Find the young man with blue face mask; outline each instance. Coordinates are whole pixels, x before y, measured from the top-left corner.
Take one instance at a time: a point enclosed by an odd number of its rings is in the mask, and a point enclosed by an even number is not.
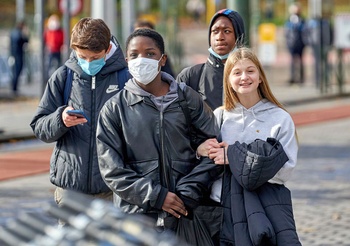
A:
[[[102,198],[111,199],[112,193],[102,179],[98,166],[96,148],[96,123],[100,110],[106,101],[120,90],[118,73],[127,66],[123,53],[116,38],[112,36],[108,27],[102,19],[83,18],[74,26],[71,36],[71,47],[73,51],[65,64],[54,72],[49,80],[36,112],[30,124],[37,138],[45,142],[57,142],[51,158],[50,171],[50,181],[57,186],[55,193],[55,199],[58,205],[61,201],[62,189],[69,189]],[[68,73],[72,71],[72,82],[70,86],[70,92],[67,102],[64,98]],[[83,111],[86,118],[82,118],[67,114],[67,110],[78,109]]]
[[[244,44],[244,25],[242,17],[240,16],[238,12],[228,9],[222,9],[216,13],[212,18],[209,27],[209,56],[206,63],[195,65],[184,69],[177,77],[177,82],[184,82],[202,95],[203,100],[214,110],[215,109],[223,104],[222,98],[223,92],[223,74],[225,61],[230,53],[233,52],[236,47]]]

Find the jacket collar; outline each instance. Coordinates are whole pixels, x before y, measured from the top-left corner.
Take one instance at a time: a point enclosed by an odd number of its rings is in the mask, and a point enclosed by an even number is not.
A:
[[[217,58],[211,54],[209,54],[209,56],[207,60],[207,64],[208,63],[212,66],[217,68],[220,67],[224,67],[224,65],[220,59],[218,58]]]

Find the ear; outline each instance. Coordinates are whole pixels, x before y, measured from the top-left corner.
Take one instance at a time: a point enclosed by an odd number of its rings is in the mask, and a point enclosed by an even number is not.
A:
[[[107,55],[110,51],[112,47],[112,45],[110,44],[106,52]]]
[[[167,55],[165,54],[164,53],[160,62],[161,67],[162,66],[166,66],[165,65],[167,59]]]

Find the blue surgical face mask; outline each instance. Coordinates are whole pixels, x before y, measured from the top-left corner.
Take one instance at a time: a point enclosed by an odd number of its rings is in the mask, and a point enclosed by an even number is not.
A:
[[[99,59],[89,62],[83,59],[78,57],[78,63],[79,65],[85,73],[91,76],[93,76],[97,74],[102,68],[105,64],[105,58],[103,57]]]
[[[218,58],[222,60],[226,60],[230,54],[234,52],[237,48],[236,46],[232,51],[225,55],[220,55],[215,52],[212,48],[211,46],[208,50],[211,54]]]

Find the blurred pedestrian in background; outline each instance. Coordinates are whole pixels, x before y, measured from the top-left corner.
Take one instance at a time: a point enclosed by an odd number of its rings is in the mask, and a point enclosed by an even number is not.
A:
[[[96,149],[96,123],[100,111],[106,101],[123,88],[127,78],[127,65],[121,48],[115,37],[111,35],[110,30],[103,20],[87,17],[81,19],[72,29],[70,45],[73,50],[68,61],[54,72],[48,81],[46,88],[30,125],[36,137],[41,140],[48,143],[56,142],[55,148],[52,153],[50,168],[50,181],[56,186],[55,195],[55,200],[57,204],[61,203],[64,188],[112,201],[113,194],[102,179],[98,165]],[[68,110],[79,110],[81,115],[70,114]],[[119,76],[124,71],[126,76]]]
[[[256,55],[249,49],[243,47],[231,54],[226,61],[224,73],[224,105],[213,112],[221,129],[222,142],[218,143],[217,139],[209,139],[198,147],[197,152],[199,156],[208,156],[220,165],[228,164],[223,177],[214,182],[212,189],[211,198],[224,206],[223,222],[221,228],[221,242],[226,245],[300,245],[294,221],[290,191],[284,185],[291,176],[297,162],[298,146],[295,125],[290,115],[272,93],[261,64]]]
[[[24,20],[20,20],[16,25],[15,28],[11,31],[10,36],[10,51],[11,59],[13,62],[12,67],[13,72],[12,77],[13,75],[12,84],[12,89],[14,96],[18,96],[18,88],[19,78],[24,65],[25,55],[25,46],[29,41],[29,36],[28,29]]]
[[[304,84],[304,67],[302,57],[305,46],[305,21],[301,14],[301,6],[297,3],[293,3],[289,8],[290,15],[284,26],[285,30],[285,37],[287,46],[291,57],[290,70],[290,78],[288,82],[290,85],[295,84]]]
[[[142,28],[146,28],[155,30],[155,27],[153,23],[147,20],[140,20],[142,19],[138,20],[134,23],[134,30],[137,30]],[[175,78],[176,75],[175,74],[172,68],[172,65],[169,56],[167,56],[167,59],[164,66],[161,67],[161,71],[165,72],[169,74],[173,77]]]
[[[195,23],[198,24],[200,23],[200,19],[203,14],[205,11],[205,5],[203,1],[201,0],[188,0],[187,4],[186,5],[186,9],[189,14],[191,14]]]
[[[244,42],[244,23],[242,18],[238,12],[228,9],[223,9],[215,13],[210,22],[208,35],[209,39],[209,56],[206,63],[196,65],[183,69],[177,77],[177,82],[184,82],[198,92],[206,103],[214,110],[215,109],[223,104],[222,98],[223,94],[223,73],[226,60],[229,55],[237,46],[241,46]]]
[[[47,27],[44,33],[44,42],[46,50],[46,54],[48,59],[47,70],[49,76],[60,66],[62,65],[61,56],[61,50],[63,46],[64,42],[64,32],[61,26],[60,20],[59,16],[54,14],[55,15],[52,15],[48,18]]]
[[[328,54],[332,47],[333,41],[333,28],[329,19],[320,16],[316,16],[306,21],[305,30],[305,40],[306,45],[310,46],[313,52],[314,60],[314,78],[316,87],[320,89],[321,84],[326,82],[328,75],[329,77],[330,65],[328,59]]]

